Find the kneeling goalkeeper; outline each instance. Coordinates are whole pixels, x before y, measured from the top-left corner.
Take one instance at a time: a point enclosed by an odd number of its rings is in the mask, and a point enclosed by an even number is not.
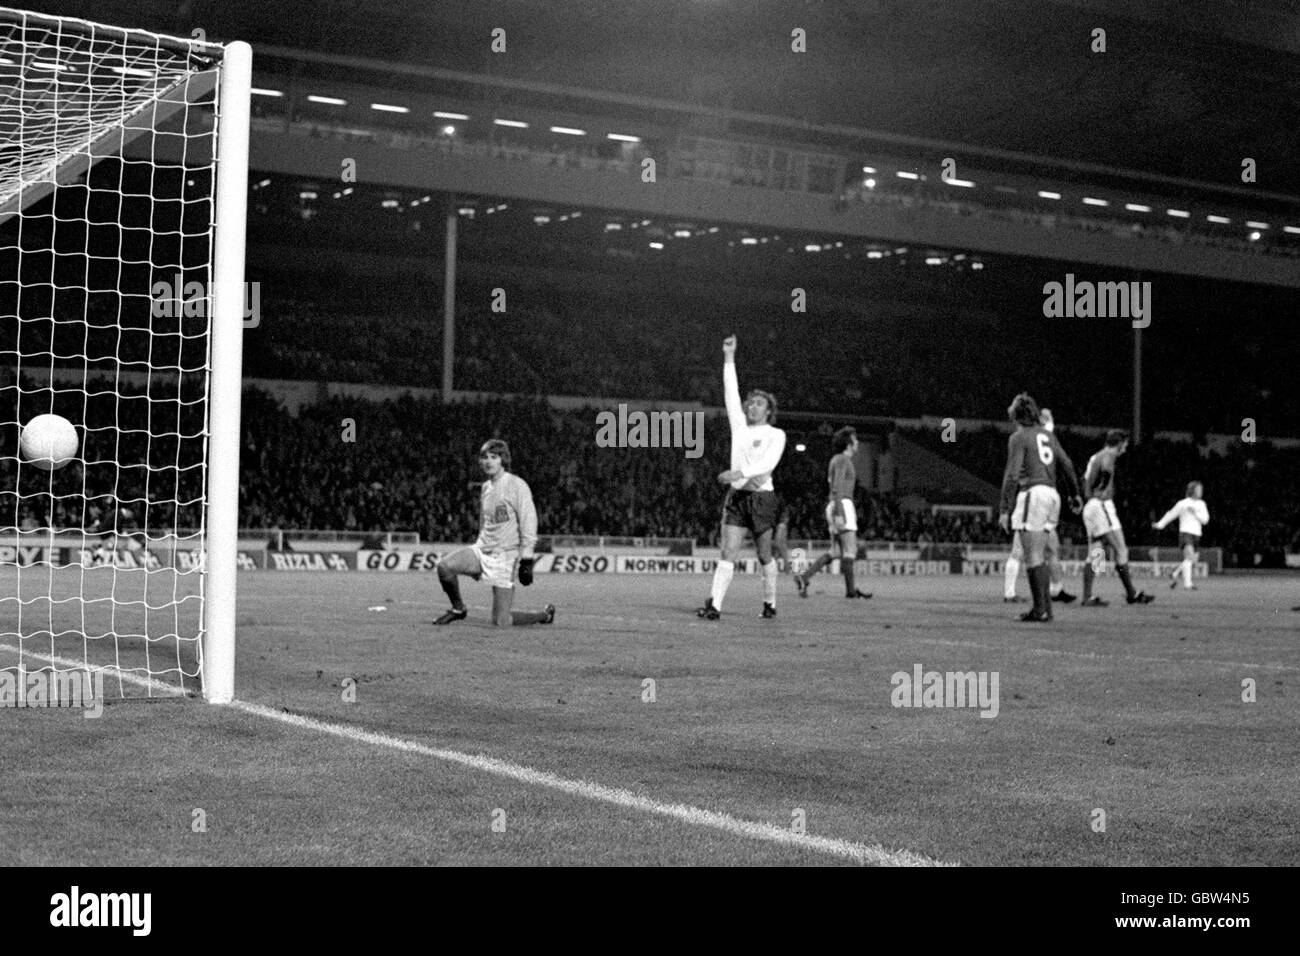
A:
[[[474,544],[451,553],[437,564],[438,578],[453,607],[434,622],[443,625],[466,619],[468,613],[461,597],[458,576],[467,575],[477,580],[485,578],[493,587],[493,625],[504,626],[554,622],[555,606],[548,604],[542,612],[512,611],[515,568],[522,586],[531,585],[533,578],[534,550],[537,538],[537,517],[530,489],[525,481],[510,472],[510,452],[506,441],[492,439],[483,445],[479,454],[479,463],[487,479],[482,485],[480,534]]]

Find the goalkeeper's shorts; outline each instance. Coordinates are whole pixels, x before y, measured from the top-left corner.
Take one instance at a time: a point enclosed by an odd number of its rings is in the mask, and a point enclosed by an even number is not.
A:
[[[487,553],[480,549],[477,544],[470,547],[479,560],[481,572],[477,579],[485,581],[495,588],[513,588],[515,568],[518,560],[518,551],[507,551]]]

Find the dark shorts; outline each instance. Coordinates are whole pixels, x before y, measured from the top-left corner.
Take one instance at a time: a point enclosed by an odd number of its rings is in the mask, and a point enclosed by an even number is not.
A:
[[[1194,549],[1198,546],[1200,536],[1189,533],[1179,532],[1179,547],[1185,547],[1189,545]]]
[[[775,528],[781,503],[777,493],[769,491],[737,491],[733,489],[728,492],[723,509],[723,524],[746,528],[756,536]]]
[[[777,493],[777,507],[775,523],[777,526],[789,523],[791,515],[791,510],[789,505],[783,496]]]

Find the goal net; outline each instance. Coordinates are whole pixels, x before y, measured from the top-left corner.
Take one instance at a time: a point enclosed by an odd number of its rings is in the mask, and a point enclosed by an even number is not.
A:
[[[238,489],[240,352],[244,303],[243,271],[251,53],[243,42],[224,46],[0,8],[0,705],[54,705],[48,691],[81,674],[84,688],[111,698],[202,694],[226,702],[233,692],[234,593]],[[73,461],[47,471],[21,457],[18,438],[22,424],[51,412],[74,424],[80,444]]]

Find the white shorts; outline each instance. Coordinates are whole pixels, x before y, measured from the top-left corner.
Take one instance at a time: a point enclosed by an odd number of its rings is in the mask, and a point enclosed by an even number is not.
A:
[[[1092,498],[1085,504],[1082,514],[1084,525],[1090,539],[1098,538],[1111,531],[1121,531],[1122,527],[1119,520],[1112,500],[1103,500]]]
[[[836,534],[850,531],[857,532],[856,513],[855,506],[852,499],[841,499],[845,522],[844,526],[837,532],[835,528],[834,517],[834,504],[828,502],[825,512],[828,527],[833,538]]]
[[[1008,560],[1021,561],[1025,560],[1025,552],[1020,535],[1017,533],[1012,535],[1012,544]],[[1059,556],[1060,549],[1060,543],[1058,533],[1056,529],[1049,530],[1049,540],[1052,551]]]
[[[518,559],[518,552],[514,551],[499,552],[492,554],[485,553],[476,545],[472,545],[471,549],[477,557],[482,568],[480,579],[485,581],[494,587],[503,588],[513,588],[515,567]]]
[[[1056,489],[1043,485],[1034,485],[1018,493],[1014,512],[1012,516],[1012,526],[1014,530],[1041,532],[1054,530],[1059,521],[1061,504],[1059,494]]]

